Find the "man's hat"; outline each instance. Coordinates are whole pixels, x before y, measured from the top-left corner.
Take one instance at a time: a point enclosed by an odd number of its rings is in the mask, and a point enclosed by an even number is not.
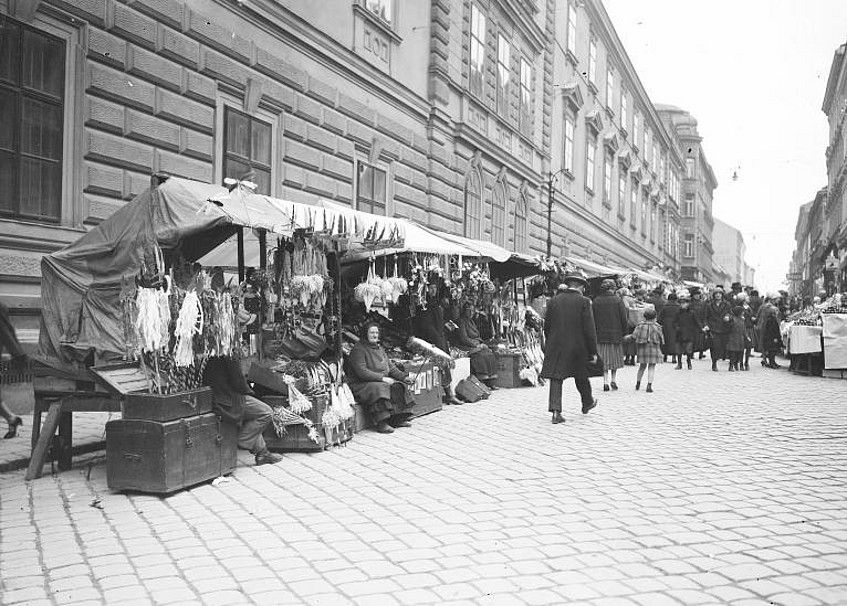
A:
[[[733,282],[731,285],[731,290],[742,290],[742,286],[740,282]]]
[[[576,282],[580,283],[583,287],[588,287],[588,283],[584,276],[577,272],[567,272],[562,279],[562,283],[566,284],[570,282]]]
[[[699,287],[693,286],[689,288],[689,294],[693,296],[694,295],[702,294],[701,293],[701,289]]]

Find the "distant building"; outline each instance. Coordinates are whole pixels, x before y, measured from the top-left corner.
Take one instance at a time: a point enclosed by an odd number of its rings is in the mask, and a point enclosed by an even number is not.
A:
[[[824,270],[829,246],[824,227],[824,220],[826,212],[827,187],[818,191],[814,199],[800,207],[795,232],[795,248],[787,277],[791,293],[800,297],[807,302],[820,292],[825,289],[825,281]]]
[[[738,282],[746,286],[752,286],[754,270],[746,263],[746,245],[742,234],[738,229],[716,218],[714,222],[713,239],[714,252],[713,259],[713,266],[721,266],[726,272],[728,276],[728,286],[733,282]]]
[[[681,259],[681,274],[684,279],[702,282],[714,281],[712,268],[714,249],[712,239],[714,224],[712,213],[713,193],[718,184],[711,166],[708,162],[702,144],[702,138],[697,131],[697,120],[687,111],[668,105],[657,105],[656,109],[669,130],[675,130],[685,159],[685,169],[682,180],[682,198],[680,202],[680,223],[682,254]]]
[[[828,79],[822,109],[828,118],[830,139],[826,152],[827,174],[828,178],[825,210],[822,214],[821,235],[823,239],[823,244],[811,252],[823,266],[825,288],[830,293],[847,288],[847,44],[842,44],[835,52]]]

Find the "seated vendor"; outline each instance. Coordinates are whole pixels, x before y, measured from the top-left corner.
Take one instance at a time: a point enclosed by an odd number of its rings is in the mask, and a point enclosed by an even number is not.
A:
[[[465,303],[462,308],[462,313],[458,321],[457,340],[459,347],[469,350],[471,373],[493,390],[497,390],[497,360],[495,354],[482,340],[478,329],[474,321],[475,307],[472,303]]]
[[[400,370],[395,366],[379,343],[380,329],[376,323],[367,323],[363,328],[362,340],[354,346],[348,357],[348,382],[357,402],[366,406],[378,432],[383,433],[392,433],[397,427],[410,427],[411,409],[414,403],[405,385],[412,380],[409,374]]]
[[[281,456],[268,450],[262,434],[265,428],[272,422],[272,408],[257,398],[247,383],[238,361],[229,357],[211,357],[207,362],[203,378],[203,384],[210,387],[213,393],[213,409],[224,421],[239,424],[238,447],[250,451],[255,457],[255,465],[273,464],[282,460]]]
[[[432,281],[427,286],[426,309],[422,309],[419,313],[416,325],[416,335],[449,355],[450,351],[445,330],[445,309],[449,303],[439,296],[439,283]],[[462,401],[457,399],[452,387],[452,376],[450,364],[442,364],[441,367],[444,396],[443,400],[445,404],[462,405]]]

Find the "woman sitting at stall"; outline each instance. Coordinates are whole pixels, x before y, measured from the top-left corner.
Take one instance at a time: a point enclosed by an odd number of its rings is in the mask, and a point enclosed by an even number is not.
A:
[[[377,323],[366,323],[363,329],[362,340],[354,346],[348,357],[348,382],[357,402],[366,406],[377,431],[381,433],[393,433],[395,427],[411,427],[411,412],[414,402],[405,385],[411,381],[411,376],[396,367],[380,344],[380,329]]]
[[[474,320],[475,306],[471,303],[465,303],[458,321],[457,340],[458,346],[469,351],[471,373],[493,390],[497,390],[497,360],[495,355],[491,350],[482,340]]]

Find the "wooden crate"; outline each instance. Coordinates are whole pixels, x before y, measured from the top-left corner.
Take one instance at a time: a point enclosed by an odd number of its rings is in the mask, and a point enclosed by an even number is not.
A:
[[[140,394],[130,393],[125,396],[122,409],[124,419],[143,419],[163,422],[200,415],[212,411],[212,392],[210,388],[204,387],[199,389],[170,395],[148,394]]]
[[[424,363],[408,363],[404,365],[407,372],[416,379],[414,384],[410,388],[414,396],[415,404],[411,411],[414,418],[442,410],[443,404],[443,389],[440,369],[431,362]]]
[[[520,372],[523,366],[523,357],[521,353],[503,352],[497,352],[498,373],[497,386],[501,388],[514,388],[522,386],[522,382],[520,378]]]

